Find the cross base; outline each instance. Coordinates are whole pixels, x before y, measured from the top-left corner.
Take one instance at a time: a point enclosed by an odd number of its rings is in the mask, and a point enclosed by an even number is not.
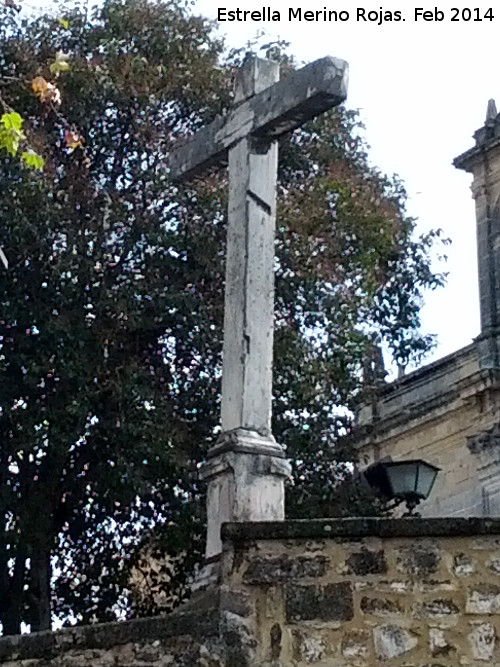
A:
[[[244,429],[236,429],[222,434],[209,452],[208,459],[201,472],[201,478],[208,482],[207,499],[207,544],[206,557],[209,558],[221,552],[222,548],[220,534],[221,524],[227,522],[262,521],[284,521],[284,480],[291,475],[291,467],[285,456],[284,449],[270,436],[262,435],[255,431]]]

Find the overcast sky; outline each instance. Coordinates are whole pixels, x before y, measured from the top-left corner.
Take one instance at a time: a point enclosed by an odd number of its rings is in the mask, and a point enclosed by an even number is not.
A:
[[[409,196],[409,212],[419,218],[419,230],[441,227],[454,243],[447,249],[449,278],[447,287],[427,295],[423,315],[424,330],[439,335],[439,346],[432,358],[441,356],[469,343],[479,332],[479,317],[474,207],[470,192],[471,177],[451,166],[452,159],[472,145],[472,133],[484,123],[488,99],[500,94],[499,55],[500,7],[491,9],[495,20],[469,21],[451,21],[454,6],[468,16],[467,8],[472,10],[472,18],[483,17],[492,6],[481,2],[467,5],[446,1],[436,3],[445,16],[443,21],[415,20],[415,9],[422,8],[434,14],[435,3],[425,5],[401,3],[383,7],[383,11],[400,11],[404,21],[382,23],[357,21],[357,8],[380,13],[381,3],[324,2],[283,0],[265,3],[246,0],[196,0],[194,11],[216,19],[219,8],[261,11],[262,6],[279,11],[281,20],[277,22],[219,22],[220,29],[231,46],[242,46],[262,29],[270,39],[282,38],[291,42],[291,52],[301,61],[307,62],[328,55],[346,59],[350,66],[350,83],[347,105],[360,109],[366,128],[372,162],[389,174],[396,173],[405,181]],[[289,20],[289,7],[305,10],[333,10],[349,12],[349,20],[341,22],[313,22]]]

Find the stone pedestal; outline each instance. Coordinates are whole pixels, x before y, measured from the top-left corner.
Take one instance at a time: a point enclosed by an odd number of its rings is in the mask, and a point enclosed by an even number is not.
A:
[[[222,434],[215,446],[210,450],[207,462],[201,472],[202,479],[208,482],[207,505],[207,542],[206,557],[209,558],[221,552],[220,530],[222,523],[229,522],[256,521],[284,521],[284,481],[291,473],[290,463],[286,460],[283,448],[275,442],[272,436],[263,436],[254,431],[243,429],[235,429]]]

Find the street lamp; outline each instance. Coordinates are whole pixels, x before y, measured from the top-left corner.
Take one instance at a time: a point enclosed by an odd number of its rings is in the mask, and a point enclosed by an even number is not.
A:
[[[405,460],[399,461],[383,460],[373,464],[364,471],[365,477],[371,487],[375,489],[383,496],[389,500],[395,500],[395,505],[405,501],[408,512],[402,516],[420,516],[414,510],[418,504],[429,496],[440,468],[430,464],[420,459],[415,460]]]

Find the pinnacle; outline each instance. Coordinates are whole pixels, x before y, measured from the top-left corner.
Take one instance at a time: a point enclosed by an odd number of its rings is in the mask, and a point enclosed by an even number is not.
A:
[[[495,119],[497,115],[497,111],[496,104],[494,99],[491,99],[488,101],[486,117],[486,122],[491,121]]]

